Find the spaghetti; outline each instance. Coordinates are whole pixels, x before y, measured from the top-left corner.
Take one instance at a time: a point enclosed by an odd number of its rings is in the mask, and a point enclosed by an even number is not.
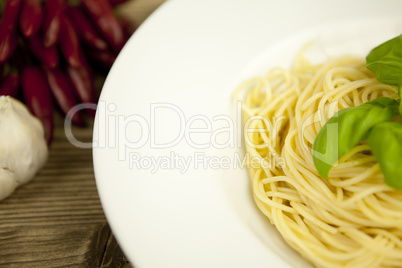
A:
[[[301,53],[296,60],[290,71],[279,68],[271,69],[266,76],[253,78],[241,85],[236,93],[242,100],[245,130],[244,134],[246,150],[251,157],[265,159],[272,154],[284,161],[275,161],[285,165],[254,165],[249,167],[253,196],[258,207],[276,227],[288,244],[317,267],[402,267],[402,192],[389,187],[383,181],[383,176],[375,159],[365,142],[360,143],[353,150],[342,157],[330,172],[328,181],[320,178],[313,163],[312,148],[315,138],[325,122],[341,109],[357,106],[380,97],[398,98],[396,87],[379,83],[370,71],[366,69],[364,59],[352,57],[343,57],[329,60],[323,64],[313,65]]]

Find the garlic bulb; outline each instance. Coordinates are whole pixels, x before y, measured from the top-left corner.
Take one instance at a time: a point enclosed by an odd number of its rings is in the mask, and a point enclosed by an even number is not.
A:
[[[48,150],[44,135],[44,130],[40,121],[30,113],[25,105],[9,96],[0,96],[0,201],[8,196],[20,185],[27,183],[34,177],[36,173],[45,163],[47,159]]]

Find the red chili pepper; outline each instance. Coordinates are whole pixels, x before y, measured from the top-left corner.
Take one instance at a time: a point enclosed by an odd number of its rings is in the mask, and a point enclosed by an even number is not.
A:
[[[57,67],[59,62],[58,57],[58,52],[56,47],[55,46],[49,47],[45,47],[42,43],[38,36],[39,35],[36,35],[29,39],[29,45],[32,52],[38,59],[40,61],[45,65],[51,68],[53,68]]]
[[[79,39],[77,31],[74,26],[71,22],[69,18],[64,15],[61,20],[61,24],[62,30],[60,38],[60,47],[63,54],[65,58],[70,65],[74,67],[80,67],[82,63],[80,62],[81,58],[81,53]]]
[[[137,29],[137,25],[132,21],[129,19],[125,17],[120,17],[119,20],[118,20],[123,32],[125,44],[127,41],[135,31]]]
[[[12,55],[17,44],[18,39],[16,31],[16,26],[18,18],[20,12],[21,2],[20,0],[9,0],[6,1],[0,25],[0,63],[4,62]]]
[[[120,50],[124,43],[123,33],[117,20],[113,13],[111,6],[107,0],[82,0],[81,2],[87,10],[91,17],[98,27],[100,31],[108,41],[115,49]]]
[[[74,108],[78,103],[72,90],[72,86],[69,80],[61,70],[57,68],[50,69],[46,67],[45,72],[46,70],[47,80],[54,97],[61,109],[65,114],[69,116],[70,110]],[[85,123],[83,119],[82,114],[80,110],[79,110],[68,119],[70,119],[72,123],[78,126],[85,126]]]
[[[20,27],[22,34],[26,37],[30,37],[36,34],[38,31],[41,25],[43,17],[43,11],[42,6],[40,0],[23,0],[21,13],[20,18]]]
[[[45,132],[45,137],[47,141],[48,145],[50,145],[52,140],[53,134],[53,108],[50,89],[45,77],[40,68],[32,66],[24,69],[22,76],[22,86],[24,98],[25,102],[32,113],[42,122]]]
[[[107,50],[101,50],[89,49],[85,51],[87,52],[86,53],[91,60],[109,69],[113,64],[116,59],[116,55],[112,52]]]
[[[81,67],[75,68],[71,66],[67,66],[67,72],[71,81],[74,86],[75,92],[77,96],[78,96],[82,103],[97,103],[96,93],[94,87],[93,81],[94,81],[92,72],[89,66],[83,58],[82,60],[83,63]],[[87,109],[88,114],[94,117],[95,115],[95,110],[91,109]]]
[[[20,79],[18,74],[13,74],[15,73],[7,75],[4,79],[3,77],[2,82],[0,86],[0,95],[6,95],[11,96],[15,98],[18,96],[20,83]]]
[[[71,18],[71,20],[75,25],[77,29],[79,29],[78,33],[81,37],[83,41],[89,45],[96,48],[101,50],[106,48],[107,46],[106,42],[102,39],[96,31],[91,23],[87,18],[82,12],[81,8],[77,7],[71,7],[69,10],[69,14]]]
[[[96,103],[96,94],[90,74],[87,69],[83,67],[75,68],[71,66],[68,66],[67,69],[68,74],[74,86],[75,92],[80,99],[83,104],[90,103]],[[93,117],[95,116],[95,110],[91,109],[86,109],[88,114]]]
[[[60,29],[60,18],[63,10],[65,6],[64,0],[46,0],[44,6],[45,14],[44,12],[43,30],[44,46],[49,47],[54,46],[57,41],[59,37]]]
[[[6,40],[5,38],[4,46],[1,46],[0,44],[0,63],[2,63],[6,62],[9,58],[13,54],[18,43],[18,36],[16,33],[12,33]]]

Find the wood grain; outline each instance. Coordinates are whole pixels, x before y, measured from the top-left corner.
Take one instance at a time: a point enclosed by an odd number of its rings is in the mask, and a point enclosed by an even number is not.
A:
[[[49,158],[46,165],[37,175],[32,182],[17,189],[14,194],[0,203],[0,267],[131,267],[120,249],[109,228],[100,203],[96,187],[92,161],[92,150],[77,148],[68,141],[64,133],[62,117],[57,117],[53,143],[49,153]],[[138,16],[137,22],[142,22],[163,1],[159,0],[136,0],[129,3],[126,13],[134,17]],[[81,129],[74,129],[74,134],[77,139],[84,142],[90,142],[92,138],[92,126]]]

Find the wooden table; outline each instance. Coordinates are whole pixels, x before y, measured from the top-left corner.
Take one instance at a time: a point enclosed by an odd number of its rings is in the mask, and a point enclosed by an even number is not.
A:
[[[0,267],[131,267],[121,251],[109,228],[100,203],[95,182],[92,160],[92,150],[78,148],[69,143],[64,133],[62,117],[57,117],[53,143],[49,153],[49,158],[46,165],[37,175],[32,182],[19,188],[13,195],[0,203]],[[158,6],[164,1],[162,0],[133,0],[123,6],[121,12],[130,15],[139,24]],[[88,142],[92,141],[92,126],[81,129],[75,129],[74,134],[78,140]]]

